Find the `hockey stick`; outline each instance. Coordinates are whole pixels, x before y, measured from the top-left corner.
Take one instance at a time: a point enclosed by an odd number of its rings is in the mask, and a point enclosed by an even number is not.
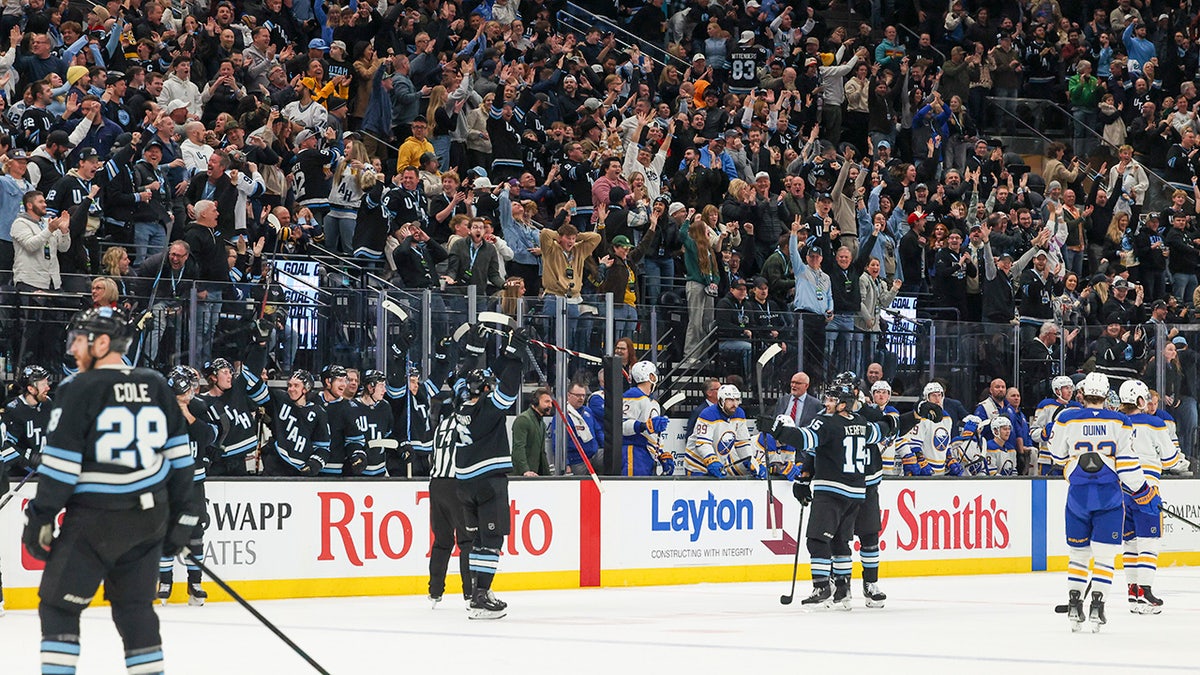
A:
[[[1177,519],[1186,524],[1200,531],[1200,525],[1167,508],[1165,505],[1159,507],[1163,513]],[[0,507],[2,507],[1,503]]]
[[[553,351],[564,353],[593,363],[602,364],[604,359],[596,356],[580,352],[539,340],[529,338],[529,343]],[[479,312],[476,319],[480,323],[492,323],[515,328],[515,323],[512,318],[502,313],[490,312]]]
[[[766,366],[775,356],[784,350],[779,343],[774,343],[759,356],[756,363],[756,398],[759,408],[759,414],[762,415],[765,408],[763,398],[763,372]],[[764,453],[764,459],[767,469],[766,477],[767,497],[766,524],[773,536],[782,531],[781,523],[775,522],[773,505],[774,501],[769,459]]]
[[[603,494],[605,490],[594,469],[589,459],[585,453],[573,427],[559,403],[552,398],[552,403],[562,422],[567,434],[571,438],[576,449],[588,470],[591,478],[596,485],[599,492]]]
[[[32,476],[33,476],[37,473],[32,471],[27,473],[15,488],[10,491],[0,499],[0,510],[2,510],[15,496]]]
[[[382,307],[388,312],[392,314],[402,321],[406,321],[410,316],[396,303],[389,299],[385,298],[382,303]]]
[[[231,587],[214,573],[199,557],[185,549],[186,559],[195,565],[236,601],[241,605],[314,668],[315,671],[324,675],[329,675],[329,672],[325,669],[264,616],[259,612]]]
[[[798,561],[800,550],[800,543],[802,534],[804,515],[806,504],[801,503],[800,512],[800,516],[798,522],[796,540],[796,548],[793,561],[793,572],[791,586],[789,593],[780,597],[780,603],[784,605],[789,605],[793,601],[798,571]]]
[[[675,405],[685,400],[686,396],[683,392],[678,392],[667,399],[660,407],[662,412],[666,412]]]

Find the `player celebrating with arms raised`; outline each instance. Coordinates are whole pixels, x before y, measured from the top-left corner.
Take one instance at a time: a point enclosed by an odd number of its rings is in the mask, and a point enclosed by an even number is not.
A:
[[[132,672],[162,673],[163,657],[158,619],[154,611],[155,577],[161,552],[176,553],[188,542],[202,509],[193,496],[193,465],[186,424],[173,393],[161,375],[149,370],[124,366],[122,358],[131,338],[128,323],[120,310],[104,307],[83,310],[70,323],[70,346],[80,374],[61,385],[48,425],[37,494],[27,507],[23,543],[31,556],[47,562],[39,588],[42,673],[74,674],[80,651],[80,617],[103,580],[113,619],[124,642],[126,667]],[[54,520],[64,506],[67,512],[55,537]]]
[[[1128,418],[1119,412],[1107,410],[1104,406],[1110,389],[1107,375],[1092,372],[1080,384],[1085,407],[1062,410],[1055,422],[1050,439],[1051,458],[1055,465],[1062,467],[1069,483],[1066,506],[1066,537],[1070,550],[1068,568],[1068,615],[1074,632],[1079,631],[1084,621],[1089,620],[1095,633],[1105,623],[1104,600],[1112,584],[1115,557],[1121,553],[1122,529],[1124,518],[1122,485],[1131,491],[1135,507],[1150,513],[1160,512],[1161,501],[1156,487],[1146,481],[1131,444],[1132,429]],[[1086,620],[1083,611],[1083,594],[1088,584],[1088,570],[1093,559],[1091,602]]]
[[[759,428],[767,429],[776,440],[796,448],[798,457],[804,453],[803,478],[793,483],[793,493],[802,504],[813,503],[807,533],[807,544],[814,590],[802,605],[850,609],[851,544],[857,513],[866,495],[866,477],[869,459],[868,444],[881,442],[894,431],[894,418],[885,414],[879,422],[869,422],[854,410],[858,397],[856,387],[840,381],[828,389],[824,398],[825,412],[805,428],[789,427],[780,418],[759,420]],[[831,574],[835,590],[830,588]]]

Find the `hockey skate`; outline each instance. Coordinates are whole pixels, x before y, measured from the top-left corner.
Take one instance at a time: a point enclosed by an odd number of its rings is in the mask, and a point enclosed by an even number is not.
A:
[[[204,606],[207,597],[207,593],[202,587],[200,583],[190,583],[188,587],[188,602],[189,606]]]
[[[5,614],[4,600],[0,600],[0,617],[3,617]]]
[[[1067,612],[1071,627],[1072,632],[1079,632],[1085,619],[1084,617],[1082,599],[1082,592],[1075,590],[1069,591],[1069,599],[1067,605]]]
[[[808,597],[801,601],[801,606],[806,606],[813,609],[828,608],[832,606],[832,592],[829,582],[825,582],[814,586],[812,593]]]
[[[1143,614],[1159,614],[1162,610],[1163,601],[1153,594],[1150,586],[1143,585],[1139,587],[1139,596],[1142,602],[1141,607]]]
[[[851,608],[850,604],[851,600],[851,587],[849,577],[843,578],[840,577],[835,580],[834,589],[834,593],[832,599],[832,607],[840,610],[849,611]]]
[[[872,582],[863,582],[863,590],[866,607],[871,608],[880,608],[884,607],[887,596],[881,591],[876,583]]]
[[[1145,599],[1142,595],[1141,587],[1136,584],[1128,584],[1128,605],[1131,613],[1140,614],[1145,613],[1145,607],[1146,603]]]
[[[491,620],[503,618],[506,614],[507,604],[497,599],[490,590],[477,589],[474,594],[470,603],[468,618],[474,620],[478,619]]]
[[[436,609],[437,605],[443,600],[441,595],[434,596],[436,595],[429,595],[428,598],[431,604],[431,609]]]
[[[1092,633],[1099,633],[1100,627],[1106,623],[1103,595],[1098,591],[1093,591],[1091,597],[1088,618],[1092,625]]]
[[[157,593],[157,598],[162,606],[166,606],[169,598],[172,592],[172,582],[160,580]]]

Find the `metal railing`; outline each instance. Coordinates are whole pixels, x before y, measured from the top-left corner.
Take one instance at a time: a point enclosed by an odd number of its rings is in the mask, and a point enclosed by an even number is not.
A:
[[[669,63],[685,69],[689,64],[682,59],[666,51],[661,44],[655,44],[630,32],[617,21],[605,16],[597,14],[572,2],[567,2],[557,15],[561,25],[583,36],[594,27],[613,34],[615,41],[622,49],[635,45],[661,69]]]

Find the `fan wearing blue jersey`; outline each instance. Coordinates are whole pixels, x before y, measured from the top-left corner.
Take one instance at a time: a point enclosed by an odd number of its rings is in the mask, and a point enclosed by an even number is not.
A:
[[[633,386],[625,392],[623,400],[622,446],[620,476],[653,476],[657,466],[661,463],[662,475],[673,475],[675,470],[674,459],[670,452],[662,449],[660,436],[667,428],[668,418],[662,415],[658,402],[650,397],[658,381],[657,367],[650,361],[639,361],[629,369]]]
[[[1141,614],[1159,614],[1164,602],[1153,593],[1152,586],[1157,569],[1157,561],[1162,528],[1162,516],[1160,512],[1150,513],[1138,508],[1130,493],[1125,492],[1124,546],[1123,562],[1128,588],[1128,599],[1131,612]],[[1133,449],[1147,481],[1157,488],[1163,471],[1176,467],[1181,458],[1177,448],[1172,442],[1164,421],[1146,411],[1151,397],[1149,388],[1141,380],[1127,380],[1119,389],[1120,411],[1128,416],[1133,430]]]
[[[1116,556],[1120,553],[1124,520],[1123,487],[1131,493],[1133,507],[1147,514],[1158,514],[1162,503],[1156,486],[1147,481],[1132,446],[1132,427],[1128,418],[1120,412],[1107,410],[1105,406],[1110,390],[1107,376],[1093,371],[1080,383],[1085,407],[1063,410],[1055,421],[1050,440],[1051,455],[1056,466],[1062,467],[1069,483],[1065,511],[1065,534],[1070,551],[1068,566],[1068,615],[1073,633],[1079,631],[1084,621],[1090,621],[1094,633],[1106,622],[1104,607],[1106,595],[1111,588]],[[1090,606],[1085,617],[1082,596],[1089,583],[1089,567],[1092,567]]]
[[[687,474],[692,476],[707,475],[721,479],[729,473],[766,479],[767,466],[753,451],[744,412],[740,406],[741,395],[736,386],[727,384],[718,387],[717,402],[706,407],[699,415],[691,436],[687,441],[684,465]]]

